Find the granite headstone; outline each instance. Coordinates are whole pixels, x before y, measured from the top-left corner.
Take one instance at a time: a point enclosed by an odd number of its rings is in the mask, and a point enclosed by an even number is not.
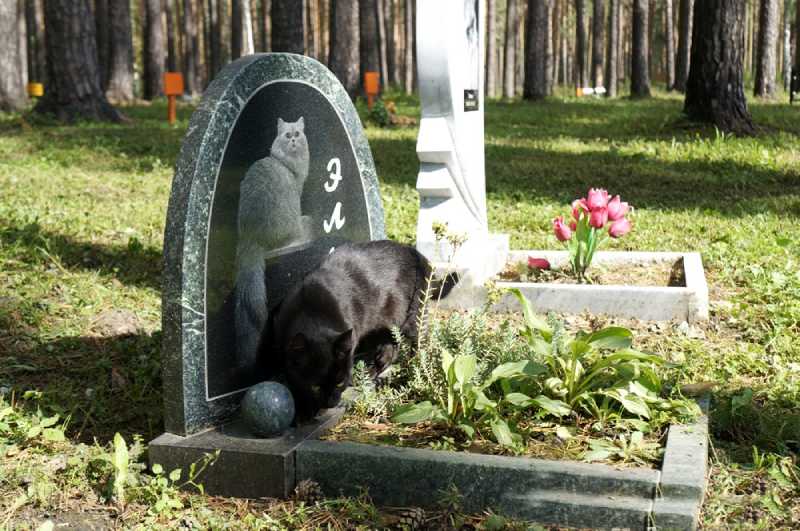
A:
[[[227,422],[237,409],[246,389],[263,380],[255,349],[269,309],[274,308],[292,284],[304,276],[340,243],[384,238],[383,212],[372,157],[358,116],[344,88],[326,68],[311,58],[290,54],[258,54],[245,57],[226,66],[209,86],[191,119],[178,160],[168,210],[164,249],[163,330],[163,375],[166,431],[183,437]]]

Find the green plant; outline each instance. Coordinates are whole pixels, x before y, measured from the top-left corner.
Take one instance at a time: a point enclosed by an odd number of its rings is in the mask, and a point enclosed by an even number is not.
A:
[[[379,98],[374,101],[372,108],[368,112],[368,119],[372,122],[381,127],[387,127],[391,125],[391,117],[386,105],[382,99]]]
[[[533,358],[539,365],[540,391],[552,400],[537,403],[549,413],[556,416],[571,414],[586,416],[603,422],[611,420],[622,421],[642,430],[652,428],[640,420],[645,419],[659,423],[686,420],[700,412],[694,402],[686,399],[669,399],[661,397],[662,383],[655,369],[665,363],[661,357],[631,349],[633,335],[630,330],[620,327],[608,327],[591,333],[579,332],[573,337],[567,337],[563,325],[552,316],[546,321],[535,315],[529,302],[518,288],[511,290],[522,306],[524,319],[523,335],[527,339]],[[665,411],[668,415],[656,415]]]
[[[643,465],[653,461],[663,452],[660,444],[656,441],[647,441],[641,431],[634,431],[629,435],[622,433],[613,438],[594,439],[589,441],[590,450],[584,453],[582,457],[587,461],[598,461],[610,459],[615,459],[625,462],[631,461]]]

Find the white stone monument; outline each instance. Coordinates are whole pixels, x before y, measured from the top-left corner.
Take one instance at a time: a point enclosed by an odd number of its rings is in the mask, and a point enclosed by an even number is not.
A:
[[[508,235],[489,234],[486,207],[484,151],[484,19],[481,0],[420,0],[417,5],[417,54],[419,89],[422,109],[419,135],[416,149],[421,164],[416,185],[421,198],[417,229],[417,249],[433,262],[450,262],[459,270],[468,271],[474,282],[481,282],[501,269],[508,253]],[[450,232],[464,234],[468,238],[454,255],[450,245],[435,239],[433,225],[438,222],[446,223]]]

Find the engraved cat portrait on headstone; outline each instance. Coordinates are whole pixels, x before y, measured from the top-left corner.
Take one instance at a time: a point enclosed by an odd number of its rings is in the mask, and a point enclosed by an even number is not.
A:
[[[209,400],[239,392],[264,379],[267,371],[264,348],[265,332],[270,314],[291,286],[313,268],[335,247],[345,241],[370,240],[369,225],[357,163],[348,137],[336,112],[318,91],[306,83],[279,81],[264,86],[253,95],[242,111],[228,140],[213,201],[209,231],[206,304],[207,314],[207,396]]]

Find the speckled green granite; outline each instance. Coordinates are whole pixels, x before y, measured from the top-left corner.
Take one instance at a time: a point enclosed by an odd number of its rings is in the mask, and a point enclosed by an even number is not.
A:
[[[208,87],[199,106],[191,118],[176,166],[167,215],[164,246],[164,266],[162,303],[164,339],[162,357],[166,431],[179,435],[187,435],[218,425],[228,419],[238,406],[242,393],[236,393],[210,401],[206,400],[205,333],[205,301],[206,249],[213,196],[229,136],[241,112],[253,94],[266,84],[278,80],[302,81],[316,88],[334,107],[348,133],[357,161],[367,204],[371,239],[385,238],[384,218],[373,159],[358,116],[346,92],[336,78],[321,64],[310,58],[292,54],[257,54],[242,58],[226,66]]]

